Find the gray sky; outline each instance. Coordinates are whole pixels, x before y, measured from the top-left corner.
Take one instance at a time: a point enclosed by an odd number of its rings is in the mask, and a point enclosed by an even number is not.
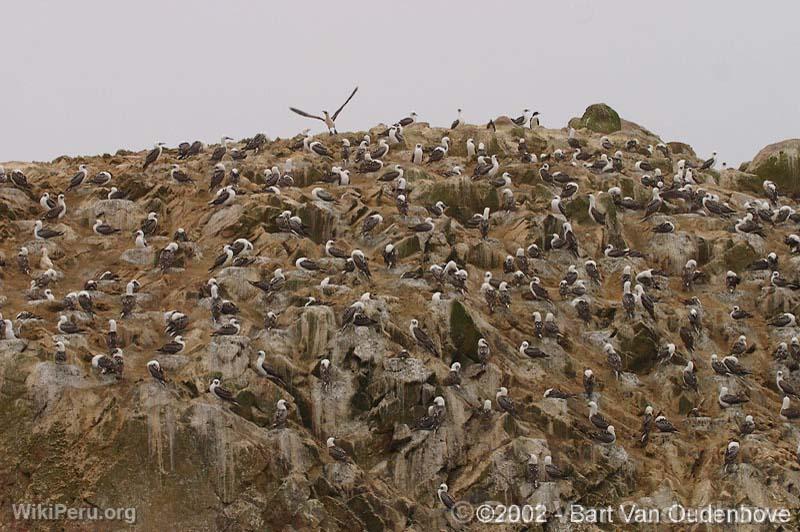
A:
[[[798,71],[800,2],[769,3],[673,0],[666,3],[576,1],[538,2],[294,1],[104,1],[46,2],[9,2],[3,12],[2,96],[4,115],[0,131],[0,160],[47,160],[62,154],[91,154],[149,147],[157,139],[173,146],[184,140],[217,141],[222,134],[237,138],[263,132],[271,136],[288,136],[309,125],[321,131],[321,124],[288,113],[289,104],[314,112],[337,107],[357,82],[361,89],[337,122],[340,130],[364,129],[379,122],[395,121],[412,110],[435,125],[449,124],[461,106],[468,122],[485,123],[490,116],[519,113],[526,106],[541,112],[543,126],[560,127],[591,103],[605,101],[626,117],[671,140],[689,141],[702,157],[715,150],[731,165],[750,158],[765,144],[800,135],[800,75]]]

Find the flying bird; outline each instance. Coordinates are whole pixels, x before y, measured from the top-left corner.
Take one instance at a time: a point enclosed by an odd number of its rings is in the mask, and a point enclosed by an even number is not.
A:
[[[329,135],[338,134],[336,127],[335,122],[341,112],[354,96],[358,89],[357,85],[350,95],[342,105],[331,115],[325,110],[323,110],[323,116],[313,115],[294,107],[289,108],[291,111],[304,117],[316,119],[324,122],[329,131]]]

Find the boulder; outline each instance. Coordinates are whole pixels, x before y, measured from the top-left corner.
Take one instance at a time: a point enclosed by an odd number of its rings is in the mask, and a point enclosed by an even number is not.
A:
[[[485,207],[489,207],[491,211],[498,210],[500,201],[497,190],[489,183],[485,181],[473,181],[468,177],[455,177],[428,183],[420,183],[410,195],[415,202],[432,205],[439,201],[443,201],[448,207],[448,214],[463,224],[476,213],[482,213]]]
[[[208,346],[203,358],[205,364],[205,368],[208,372],[217,373],[225,380],[237,379],[243,375],[249,364],[249,360],[247,354],[247,349],[250,343],[250,339],[245,336],[217,336],[212,339]]]
[[[110,200],[105,199],[101,200],[93,201],[89,207],[79,209],[77,216],[87,225],[92,227],[97,219],[101,219],[106,223],[127,233],[135,231],[139,228],[143,219],[146,218],[146,214],[140,205],[132,201],[125,199]]]
[[[332,307],[325,306],[310,306],[302,309],[298,318],[292,328],[297,354],[304,359],[315,359],[323,355],[336,329],[336,322]]]
[[[154,264],[155,261],[156,251],[153,245],[145,248],[133,248],[125,250],[121,255],[122,260],[135,265],[142,266],[146,266]]]
[[[621,121],[617,112],[608,105],[603,103],[589,105],[585,111],[579,122],[580,126],[599,133],[609,134],[621,130]]]
[[[786,194],[800,194],[800,139],[788,139],[765,147],[757,153],[747,168],[748,173],[755,174],[763,180],[771,180],[776,184],[780,192]]]

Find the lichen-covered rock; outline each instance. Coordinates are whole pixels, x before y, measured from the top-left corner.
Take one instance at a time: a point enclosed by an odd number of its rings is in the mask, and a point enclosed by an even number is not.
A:
[[[336,323],[332,308],[325,306],[313,306],[302,309],[293,327],[293,332],[297,354],[301,357],[307,359],[314,359],[323,355],[336,328]]]
[[[30,209],[33,203],[29,197],[19,189],[7,186],[0,186],[0,215],[9,220],[14,220],[21,219],[26,212]]]
[[[774,181],[781,192],[788,194],[795,194],[800,193],[800,139],[788,139],[765,147],[757,153],[748,166],[747,171],[757,175],[762,179]]]
[[[623,356],[623,363],[625,370],[640,374],[646,373],[655,365],[659,347],[659,339],[654,330],[642,322],[637,322],[630,328],[620,331],[620,349]]]
[[[442,200],[448,207],[448,213],[463,224],[476,213],[482,213],[485,207],[489,207],[492,212],[499,208],[499,197],[495,188],[485,181],[472,181],[468,176],[437,181],[432,183],[420,184],[415,188],[411,196],[412,200],[431,205]]]
[[[101,219],[106,223],[125,232],[129,233],[139,229],[141,222],[145,219],[147,214],[140,205],[132,201],[124,199],[109,200],[103,199],[95,202],[88,208],[80,209],[77,214],[83,221],[83,223],[90,227],[94,225],[96,219]]]
[[[616,111],[606,104],[601,103],[589,105],[580,120],[580,126],[601,133],[612,133],[621,130],[621,121],[619,116]]]
[[[481,334],[477,327],[473,318],[461,302],[456,300],[451,305],[450,311],[449,326],[451,337],[450,339],[458,355],[472,360],[477,362],[477,342],[481,338]]]
[[[246,351],[250,342],[249,338],[244,336],[218,336],[209,344],[207,353],[205,355],[204,359],[207,370],[212,373],[219,374],[225,379],[235,379],[241,377],[249,365],[249,360]]]
[[[150,246],[145,248],[132,248],[124,251],[121,256],[122,260],[140,266],[152,265],[155,259],[156,251],[154,247]]]

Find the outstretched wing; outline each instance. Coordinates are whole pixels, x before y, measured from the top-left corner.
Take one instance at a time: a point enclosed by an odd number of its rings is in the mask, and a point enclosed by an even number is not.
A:
[[[352,93],[342,105],[331,117],[333,121],[335,121],[339,114],[347,104],[353,97],[357,91],[358,90],[358,86],[356,86]]]
[[[322,117],[310,114],[303,111],[299,109],[292,107],[290,107],[290,110],[299,115],[310,118],[313,118],[324,122],[324,120]]]

